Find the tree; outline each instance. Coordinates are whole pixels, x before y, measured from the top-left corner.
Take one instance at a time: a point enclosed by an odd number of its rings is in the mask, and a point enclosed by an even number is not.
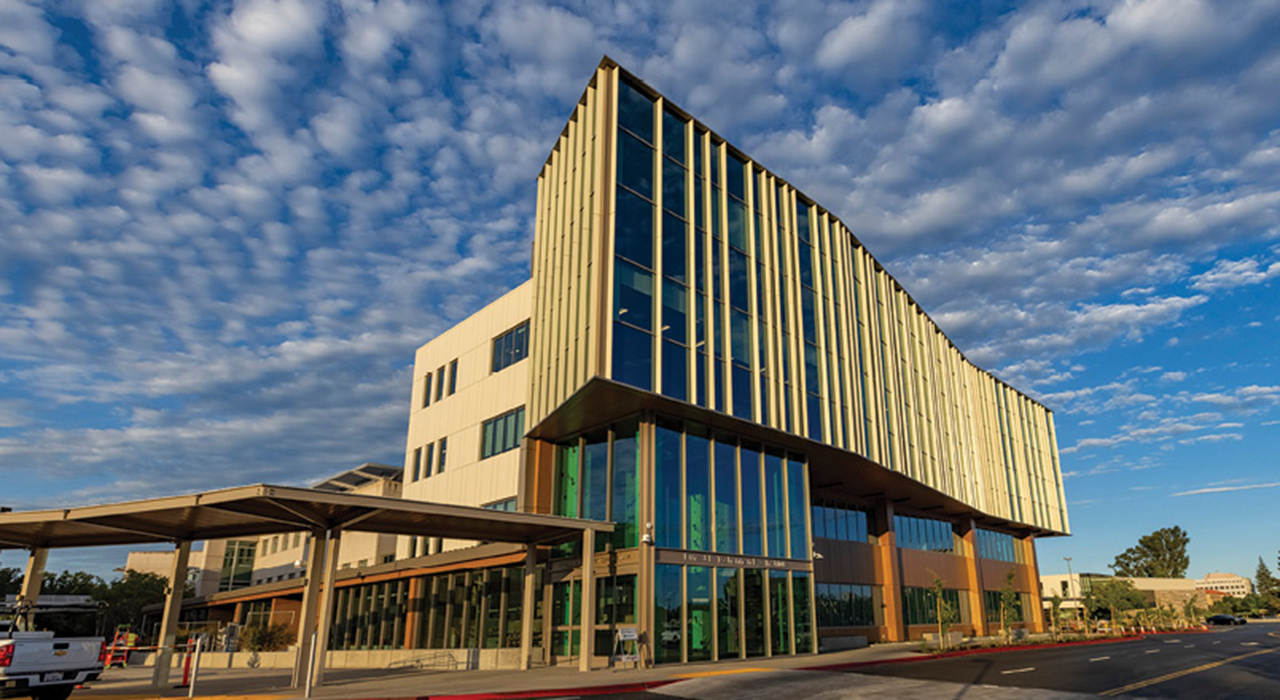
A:
[[[104,615],[105,629],[110,633],[120,624],[140,625],[142,610],[145,606],[164,602],[168,586],[167,578],[155,574],[139,572],[131,569],[126,571],[122,578],[111,582],[95,598],[104,604]]]
[[[1060,629],[1061,611],[1063,600],[1060,594],[1056,592],[1049,600],[1051,605],[1051,618],[1052,626],[1051,630],[1054,641],[1058,641],[1060,637]]]
[[[934,577],[931,589],[935,600],[939,645],[939,650],[946,650],[948,645],[947,635],[951,626],[956,620],[958,612],[955,606],[944,598],[944,582],[937,574],[932,572]]]
[[[1130,577],[1178,578],[1184,577],[1189,565],[1189,558],[1187,552],[1189,537],[1178,525],[1168,528],[1163,528],[1141,538],[1137,544],[1118,555],[1110,566],[1117,576]]]
[[[1280,582],[1272,574],[1261,557],[1259,557],[1254,583],[1257,594],[1267,601],[1270,608],[1274,609],[1280,606],[1280,586]]]
[[[1109,579],[1094,582],[1092,590],[1092,597],[1098,607],[1109,614],[1113,635],[1117,632],[1123,613],[1129,610],[1145,607],[1145,599],[1136,589],[1131,581],[1120,579]]]
[[[1012,567],[1007,573],[1005,585],[1001,591],[1000,600],[1000,610],[1001,636],[1007,645],[1010,641],[1010,629],[1013,622],[1020,620],[1020,602],[1018,594],[1014,587],[1015,572]]]
[[[0,569],[0,598],[6,595],[15,595],[21,590],[21,586],[23,579],[23,572],[16,568],[5,567]]]

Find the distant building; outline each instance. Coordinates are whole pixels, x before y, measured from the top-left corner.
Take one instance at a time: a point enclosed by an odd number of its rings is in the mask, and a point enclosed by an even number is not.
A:
[[[1243,597],[1253,593],[1253,585],[1250,579],[1230,573],[1214,572],[1208,574],[1203,578],[1195,581],[1195,589],[1205,591],[1216,591],[1232,597]]]
[[[1206,608],[1222,596],[1213,596],[1211,589],[1200,586],[1201,580],[1172,578],[1119,577],[1132,583],[1137,591],[1145,597],[1148,604],[1161,607],[1171,605],[1180,609],[1190,600],[1194,600],[1197,607]],[[1099,582],[1118,578],[1107,574],[1083,573],[1071,575],[1040,575],[1041,596],[1046,610],[1051,607],[1051,599],[1055,594],[1062,597],[1062,610],[1078,610],[1084,607],[1083,600]]]

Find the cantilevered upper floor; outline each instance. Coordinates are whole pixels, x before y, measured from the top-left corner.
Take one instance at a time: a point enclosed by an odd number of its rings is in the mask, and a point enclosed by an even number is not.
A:
[[[1050,533],[1069,530],[1052,416],[1048,409],[971,363],[837,217],[607,58],[600,63],[538,177],[527,417],[530,427],[551,416],[593,378],[604,378],[712,413],[727,415],[858,455],[991,516]]]

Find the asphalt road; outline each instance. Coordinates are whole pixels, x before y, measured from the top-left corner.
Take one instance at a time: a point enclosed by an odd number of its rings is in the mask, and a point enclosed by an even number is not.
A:
[[[1097,645],[1084,645],[957,657],[919,662],[853,668],[858,673],[969,684],[1048,689],[1108,696],[1211,699],[1218,698],[1280,698],[1280,625],[1254,624],[1229,628],[1211,628],[1210,632],[1174,635],[1156,635],[1140,640]]]
[[[842,671],[774,671],[759,669],[695,678],[644,693],[629,693],[612,696],[627,700],[660,700],[673,697],[703,700],[786,700],[792,698],[952,698],[1001,700],[1018,698],[1117,697],[1183,698],[1198,700],[1229,698],[1273,700],[1280,697],[1280,624],[1254,624],[1231,628],[1215,628],[1208,632],[1152,636],[1141,640],[978,654],[949,658],[853,667]]]

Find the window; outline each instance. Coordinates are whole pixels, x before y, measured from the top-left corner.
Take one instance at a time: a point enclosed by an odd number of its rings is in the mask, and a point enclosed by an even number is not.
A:
[[[436,474],[442,473],[445,469],[446,464],[447,442],[447,438],[443,438],[439,439],[438,460]]]
[[[457,371],[458,361],[456,358],[449,364],[449,380],[447,392],[447,395],[452,395],[456,392],[457,382]]]
[[[492,366],[491,371],[495,373],[525,358],[528,350],[528,336],[529,322],[526,321],[496,337],[493,341]]]
[[[984,608],[987,622],[1001,623],[1001,607],[1003,595],[1002,591],[989,591],[983,591]],[[1018,594],[1012,603],[1009,620],[1013,622],[1023,622],[1021,594]]]
[[[435,400],[438,401],[443,398],[445,387],[445,367],[441,366],[437,371],[436,378],[436,387]]]
[[[429,372],[424,376],[424,385],[421,404],[422,409],[428,407],[431,403],[433,374]]]
[[[432,472],[434,453],[434,444],[427,444],[425,447],[425,458],[422,467],[423,467],[419,478],[425,478],[430,476]]]
[[[395,560],[395,554],[387,554],[382,557],[382,563],[389,563]]]
[[[845,627],[872,626],[876,624],[873,586],[830,583],[818,583],[816,601],[819,627]]]
[[[909,625],[934,624],[938,623],[937,608],[937,597],[933,589],[917,587],[903,587],[903,602],[905,622]],[[951,606],[953,613],[952,619],[961,623],[965,622],[966,610],[961,604],[959,591],[954,589],[943,589],[942,594],[943,602]]]
[[[1017,563],[1025,563],[1023,553],[1016,540],[1012,535],[984,529],[977,529],[976,538],[977,555],[981,558]]]
[[[421,470],[422,466],[422,448],[416,448],[414,451],[411,472],[410,481],[418,481],[422,476]]]
[[[833,539],[869,543],[868,530],[868,513],[865,509],[841,503],[823,501],[812,507],[812,516],[813,534],[815,538]]]
[[[508,512],[516,512],[516,498],[512,498],[505,499],[482,505],[483,508],[492,510]]]
[[[524,406],[483,422],[482,430],[481,460],[517,448],[524,433],[524,419],[525,411]]]
[[[951,522],[916,517],[894,515],[894,527],[898,547],[945,553],[955,553],[956,549]]]

